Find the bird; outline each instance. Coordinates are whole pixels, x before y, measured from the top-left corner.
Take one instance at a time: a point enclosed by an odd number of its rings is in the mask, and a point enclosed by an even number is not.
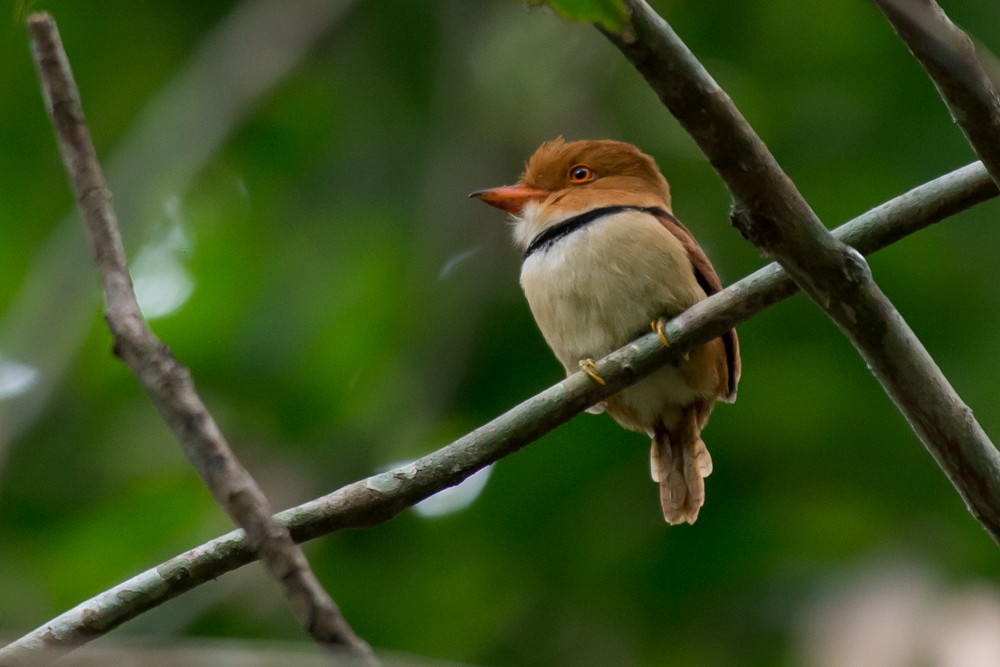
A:
[[[596,382],[604,383],[595,361],[653,329],[667,346],[664,323],[722,288],[720,278],[690,231],[673,215],[670,187],[653,158],[632,144],[611,140],[565,140],[561,136],[542,144],[528,160],[516,184],[475,191],[470,196],[510,214],[513,242],[522,252],[520,283],[539,330],[568,376],[582,369]],[[671,525],[694,523],[705,500],[705,478],[712,472],[712,459],[701,437],[716,401],[735,402],[741,371],[739,344],[735,328],[701,345],[591,408],[591,412],[605,411],[623,428],[648,434],[651,439],[650,474],[659,487],[659,498],[664,520]]]

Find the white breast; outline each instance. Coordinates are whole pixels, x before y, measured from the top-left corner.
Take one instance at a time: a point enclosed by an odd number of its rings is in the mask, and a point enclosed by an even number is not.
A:
[[[695,279],[690,263],[680,242],[652,215],[638,211],[627,211],[600,219],[558,240],[547,248],[532,253],[522,264],[521,284],[541,332],[568,373],[576,372],[580,359],[598,358],[623,345],[648,329],[653,318],[676,315],[705,296]],[[514,230],[519,240],[538,224],[533,211],[529,211]]]

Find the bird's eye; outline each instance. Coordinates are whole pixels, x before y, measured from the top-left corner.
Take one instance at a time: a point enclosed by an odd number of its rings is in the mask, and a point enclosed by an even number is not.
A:
[[[579,164],[569,168],[568,174],[570,182],[575,183],[584,183],[593,179],[594,175],[591,169],[585,165]]]

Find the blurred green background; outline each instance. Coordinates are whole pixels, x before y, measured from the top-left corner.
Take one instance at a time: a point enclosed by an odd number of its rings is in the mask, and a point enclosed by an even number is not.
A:
[[[54,0],[35,4],[56,15],[118,208],[137,286],[153,327],[186,365],[229,439],[278,507],[288,507],[437,448],[560,379],[561,371],[535,328],[517,283],[519,259],[499,213],[465,197],[474,189],[512,182],[536,145],[554,136],[626,139],[654,155],[674,188],[675,212],[697,235],[727,283],[765,262],[727,222],[728,195],[712,169],[634,71],[599,32],[511,0],[244,1]],[[820,311],[799,295],[740,327],[745,367],[738,403],[718,408],[705,435],[716,464],[697,526],[666,527],[648,473],[647,439],[585,414],[497,465],[472,505],[405,513],[383,526],[325,537],[306,548],[316,570],[359,634],[381,651],[480,665],[999,664],[968,659],[1000,653],[999,553],[849,345]],[[93,271],[34,75],[25,33],[7,1],[0,31],[0,634],[15,637],[93,594],[230,528],[137,384],[111,353]],[[665,0],[655,3],[745,113],[826,224],[832,226],[975,158],[925,76],[870,2]],[[873,272],[989,433],[1000,435],[996,205],[993,201],[906,240],[871,258]],[[173,644],[206,637],[303,640],[276,587],[253,564],[125,624],[97,646],[132,637]],[[943,6],[987,48],[1000,53],[1000,3],[950,0]]]

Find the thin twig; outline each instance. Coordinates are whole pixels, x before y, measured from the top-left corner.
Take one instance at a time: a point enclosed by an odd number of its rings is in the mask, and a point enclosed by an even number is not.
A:
[[[931,78],[953,117],[984,164],[995,182],[1000,184],[1000,97],[993,81],[982,65],[970,37],[952,22],[934,0],[874,0],[894,29]]]
[[[666,326],[673,347],[665,349],[653,333],[600,360],[601,374],[611,388],[601,387],[579,374],[547,389],[471,433],[403,468],[360,480],[327,495],[278,514],[277,519],[289,528],[295,541],[304,541],[344,529],[371,526],[387,521],[407,507],[461,481],[478,470],[514,452],[558,426],[627,381],[699,343],[709,340],[797,291],[797,287],[784,270],[772,263],[685,312]],[[0,663],[8,651],[75,646],[106,633],[125,622],[181,594],[255,559],[240,530],[234,531],[177,556],[70,609],[0,651]],[[920,186],[843,225],[834,232],[838,238],[868,255],[932,224],[996,196],[998,192],[981,163],[974,163]]]
[[[144,104],[127,130],[116,141],[114,151],[102,160],[106,179],[115,192],[115,213],[128,223],[123,231],[126,248],[131,238],[148,242],[150,223],[158,218],[148,214],[152,203],[164,201],[166,192],[181,197],[249,114],[302,63],[306,55],[353,5],[353,0],[240,0],[193,46],[190,55]],[[6,356],[39,370],[32,390],[0,402],[0,473],[7,454],[23,432],[37,422],[57,393],[86,339],[98,300],[92,289],[93,266],[79,234],[79,219],[74,207],[55,224],[35,254],[18,290],[0,314],[0,345]]]
[[[621,34],[605,33],[639,71],[704,152],[736,199],[732,223],[758,247],[775,257],[807,295],[833,319],[850,340],[902,414],[966,502],[968,509],[1000,544],[1000,454],[908,325],[873,280],[869,267],[861,255],[836,240],[824,226],[733,103],[667,23],[642,0],[624,0],[630,16]]]
[[[355,635],[308,565],[302,550],[294,543],[286,528],[273,520],[271,506],[246,469],[239,462],[196,392],[189,372],[150,331],[141,314],[130,279],[118,224],[83,114],[80,98],[53,18],[45,13],[31,14],[26,22],[31,36],[33,53],[45,100],[53,122],[63,160],[91,243],[103,286],[107,323],[114,337],[115,351],[135,374],[217,501],[246,533],[248,542],[283,588],[297,618],[318,642],[335,650],[347,650],[374,663],[374,655],[366,643]]]

